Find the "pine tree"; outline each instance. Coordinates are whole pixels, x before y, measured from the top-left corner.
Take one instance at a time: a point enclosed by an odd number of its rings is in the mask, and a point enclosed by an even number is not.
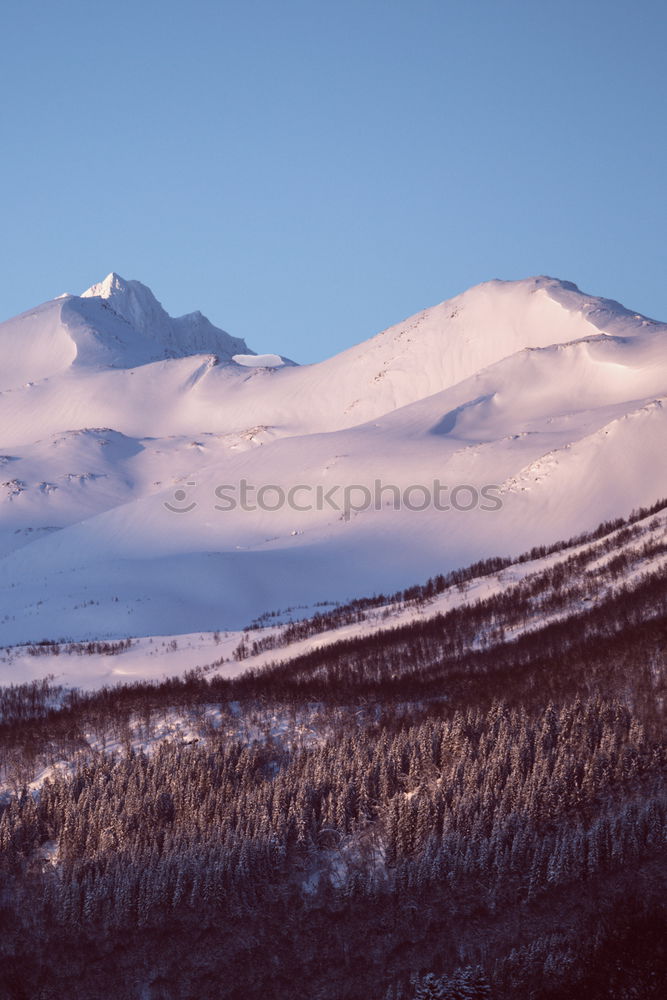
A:
[[[437,978],[433,973],[428,973],[417,983],[414,996],[414,1000],[446,1000],[445,987],[441,979]]]

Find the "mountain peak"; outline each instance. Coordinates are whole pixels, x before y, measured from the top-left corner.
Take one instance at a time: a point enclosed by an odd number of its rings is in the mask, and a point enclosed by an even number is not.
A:
[[[465,308],[468,314],[476,310],[476,324],[479,330],[496,326],[501,312],[505,313],[515,333],[523,320],[528,338],[522,346],[517,343],[514,347],[546,346],[530,342],[545,333],[553,337],[553,343],[564,343],[563,338],[573,340],[587,335],[582,323],[589,328],[587,333],[627,337],[639,335],[648,327],[665,327],[642,315],[629,310],[617,301],[585,292],[574,282],[546,275],[538,275],[516,280],[492,279],[473,287],[440,305],[448,309],[451,303],[457,312]],[[560,308],[561,316],[557,317],[553,310],[554,304]],[[486,311],[486,318],[479,312]]]
[[[115,294],[127,291],[130,283],[115,272],[110,272],[102,281],[94,284],[82,293],[81,297],[92,297],[109,298]]]
[[[156,298],[150,288],[135,280],[126,280],[115,272],[111,272],[103,281],[93,285],[82,294],[81,298],[99,298],[106,301],[116,315],[127,321],[134,329],[142,333],[160,337],[170,322],[170,317]]]
[[[98,348],[101,343],[106,353],[111,352],[113,366],[132,366],[155,360],[201,354],[214,354],[223,362],[231,362],[234,355],[241,353],[253,353],[242,339],[233,337],[215,326],[199,311],[173,318],[163,307],[149,287],[136,280],[129,280],[112,271],[101,281],[94,284],[79,296],[70,298],[66,316],[68,324],[74,329],[79,327],[82,319],[87,332],[83,340],[77,335],[78,360],[94,358],[98,362],[100,357]],[[96,345],[92,354],[88,348],[84,349],[84,342],[88,342],[90,332]]]

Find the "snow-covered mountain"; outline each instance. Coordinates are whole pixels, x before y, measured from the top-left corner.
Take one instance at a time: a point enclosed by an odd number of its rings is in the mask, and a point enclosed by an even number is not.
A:
[[[0,326],[0,644],[48,638],[163,634],[238,627],[265,611],[393,589],[492,553],[511,553],[576,533],[666,494],[667,326],[630,312],[616,302],[585,295],[570,283],[544,278],[482,284],[319,364],[298,367],[278,355],[258,356],[197,313],[173,320],[144,285],[112,274],[80,296],[63,296]],[[242,509],[241,482],[263,490],[264,509]],[[247,494],[245,508],[256,506],[257,489]]]

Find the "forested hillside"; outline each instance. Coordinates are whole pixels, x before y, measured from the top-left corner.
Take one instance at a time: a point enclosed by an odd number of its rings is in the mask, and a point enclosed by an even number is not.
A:
[[[136,684],[85,694],[44,682],[3,689],[0,766],[7,790],[0,815],[0,982],[6,998],[87,998],[339,1000],[621,999],[662,997],[667,975],[665,928],[667,810],[664,729],[667,587],[660,546],[626,523],[574,543],[566,560],[500,594],[432,617],[324,646],[231,679],[200,671],[162,684]],[[187,737],[161,739],[162,725],[167,720],[187,720]],[[626,551],[629,540],[653,565],[636,573]],[[424,600],[446,582],[431,582],[400,599]]]

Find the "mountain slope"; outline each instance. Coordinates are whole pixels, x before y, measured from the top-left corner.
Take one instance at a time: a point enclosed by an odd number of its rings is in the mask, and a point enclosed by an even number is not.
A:
[[[207,676],[228,678],[279,662],[284,666],[320,651],[323,663],[328,649],[341,643],[392,644],[400,631],[449,616],[449,620],[470,618],[474,625],[466,640],[469,649],[486,649],[576,617],[634,590],[647,580],[663,577],[667,561],[667,499],[648,509],[640,510],[630,517],[601,524],[593,532],[526,552],[514,560],[494,557],[411,586],[388,596],[364,597],[346,605],[300,608],[298,621],[292,621],[293,610],[266,614],[243,630],[179,635],[176,641],[158,635],[129,641],[127,647],[115,649],[112,658],[106,648],[83,649],[81,644],[7,647],[0,655],[0,684],[41,679],[48,668],[60,684],[91,690],[116,681],[150,681],[202,669]],[[646,618],[653,613],[646,603]],[[339,648],[331,657],[342,657]]]

